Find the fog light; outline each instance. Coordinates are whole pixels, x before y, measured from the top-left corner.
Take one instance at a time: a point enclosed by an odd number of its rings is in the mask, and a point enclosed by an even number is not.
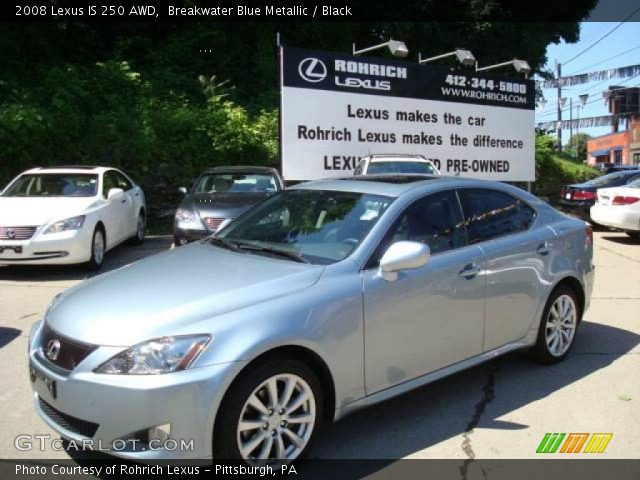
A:
[[[170,423],[165,424],[153,427],[148,430],[148,439],[149,443],[154,440],[157,442],[164,443],[169,439],[171,427]]]

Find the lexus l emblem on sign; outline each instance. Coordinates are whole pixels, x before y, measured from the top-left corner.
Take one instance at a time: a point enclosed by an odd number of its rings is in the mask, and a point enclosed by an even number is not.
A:
[[[53,339],[48,342],[46,354],[49,359],[53,361],[57,360],[58,357],[60,352],[60,344],[59,340],[55,339]]]
[[[325,79],[327,75],[327,68],[323,61],[316,58],[310,57],[302,60],[299,65],[298,70],[300,77],[309,82],[316,83]]]
[[[10,239],[14,239],[16,237],[16,233],[14,229],[11,229],[7,230],[7,237]]]

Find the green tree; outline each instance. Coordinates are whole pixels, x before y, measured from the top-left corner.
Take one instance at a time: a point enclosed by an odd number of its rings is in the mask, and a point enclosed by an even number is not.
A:
[[[584,162],[587,158],[587,141],[592,137],[585,133],[577,133],[570,138],[567,146],[575,155],[576,161]]]

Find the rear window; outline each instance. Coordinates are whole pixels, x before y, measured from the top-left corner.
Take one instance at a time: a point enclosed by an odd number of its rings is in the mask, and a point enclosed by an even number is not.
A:
[[[385,161],[383,162],[371,162],[367,170],[367,174],[397,174],[401,173],[412,174],[435,174],[436,172],[431,163],[423,162],[393,161]]]

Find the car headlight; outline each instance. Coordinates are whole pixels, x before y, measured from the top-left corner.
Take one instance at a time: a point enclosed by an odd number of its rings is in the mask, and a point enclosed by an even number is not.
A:
[[[196,213],[190,210],[182,208],[178,208],[175,217],[177,225],[182,228],[195,229],[203,229],[202,223],[200,219]]]
[[[187,369],[193,363],[211,340],[211,335],[190,335],[188,336],[169,336],[155,339],[135,345],[114,356],[94,370],[94,373],[142,375],[169,373]]]
[[[85,215],[80,215],[73,217],[69,218],[53,223],[45,232],[45,234],[53,233],[57,233],[70,230],[75,230],[80,229],[83,225],[85,219]]]

